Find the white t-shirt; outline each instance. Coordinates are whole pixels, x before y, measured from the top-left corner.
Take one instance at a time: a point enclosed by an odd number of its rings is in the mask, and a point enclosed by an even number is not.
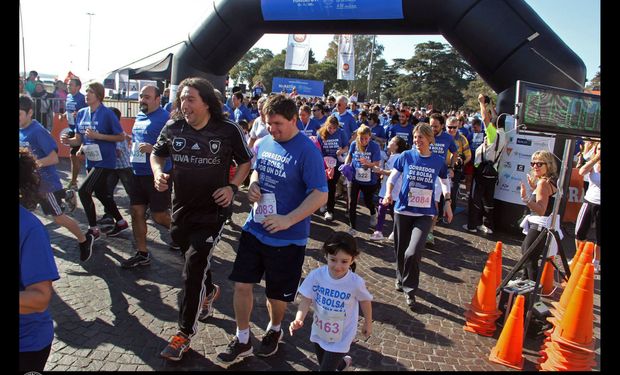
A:
[[[392,192],[392,197],[393,201],[398,200],[398,196],[401,188],[402,182],[402,177],[399,177],[395,183]],[[391,154],[385,164],[385,169],[392,170],[396,157],[401,154]],[[388,176],[383,176],[381,188],[379,193],[379,197],[384,198],[386,193]]]
[[[599,205],[601,204],[601,191],[600,187],[601,177],[600,169],[597,163],[589,173],[584,176],[584,180],[589,182],[588,188],[584,197],[584,200],[591,203]]]
[[[359,312],[359,301],[372,301],[373,297],[366,288],[364,280],[358,275],[349,270],[347,274],[340,279],[334,279],[329,275],[328,266],[324,265],[310,272],[299,288],[299,293],[305,297],[311,299],[314,310],[310,341],[318,344],[326,351],[341,353],[349,352],[350,346],[356,335]],[[332,333],[341,333],[341,340],[334,342],[328,342],[318,334],[319,326],[326,322],[330,323],[328,330]],[[317,319],[320,314],[316,311],[321,309],[330,316],[319,323]],[[344,319],[343,323],[338,321],[339,316]]]
[[[254,120],[252,127],[249,133],[250,138],[260,139],[261,138],[265,136],[270,134],[268,130],[267,131],[266,123],[262,121],[261,117],[260,116]]]

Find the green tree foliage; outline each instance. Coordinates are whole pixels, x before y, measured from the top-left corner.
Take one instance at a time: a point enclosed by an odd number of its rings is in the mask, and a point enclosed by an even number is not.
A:
[[[446,44],[430,41],[416,45],[414,56],[405,62],[404,69],[409,73],[400,76],[394,92],[397,96],[415,106],[425,106],[431,103],[434,108],[442,110],[458,109],[463,103],[461,92],[474,77],[475,72],[462,58],[455,49]]]
[[[272,60],[274,56],[271,50],[262,48],[253,48],[245,54],[229,72],[230,76],[235,82],[240,83],[246,82],[251,86],[255,83],[254,78],[257,74],[260,68],[267,62]]]
[[[598,71],[595,75],[592,80],[587,83],[586,87],[589,91],[590,90],[600,91],[600,83],[601,85],[600,78],[600,71]]]
[[[493,89],[477,74],[476,75],[475,79],[469,82],[468,87],[461,91],[464,103],[460,110],[464,110],[469,113],[472,112],[478,112],[480,107],[478,100],[478,95],[482,93],[489,96],[495,104],[497,101],[497,95]]]

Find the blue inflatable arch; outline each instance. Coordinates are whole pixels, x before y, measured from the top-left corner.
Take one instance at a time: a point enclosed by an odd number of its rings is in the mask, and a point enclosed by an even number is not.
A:
[[[340,34],[417,35],[442,35],[498,94],[497,113],[512,113],[514,108],[514,85],[517,80],[521,80],[581,91],[587,74],[584,63],[523,0],[355,0],[346,4],[357,4],[359,9],[344,15],[345,19],[325,19],[333,16],[329,9],[323,9],[324,19],[305,20],[304,13],[294,14],[300,4],[318,4],[324,8],[334,8],[338,3],[332,0],[222,0],[213,3],[214,11],[188,38],[186,42],[173,57],[171,84],[178,85],[185,77],[200,76],[207,78],[220,90],[224,89],[225,77],[234,64],[266,33]],[[313,18],[322,18],[319,13]]]

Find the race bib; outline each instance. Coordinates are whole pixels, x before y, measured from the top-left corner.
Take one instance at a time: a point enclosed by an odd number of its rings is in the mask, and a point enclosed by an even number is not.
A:
[[[318,335],[323,340],[327,342],[338,342],[342,340],[343,330],[344,330],[345,312],[343,311],[338,312],[328,311],[320,307],[315,305],[313,322],[312,333]]]
[[[412,187],[409,189],[408,200],[408,206],[412,207],[429,208],[431,207],[433,190],[429,189],[423,189]]]
[[[89,144],[85,145],[82,146],[82,150],[88,160],[97,162],[102,160],[102,156],[100,148],[98,144],[94,143],[93,144]]]
[[[135,163],[146,163],[146,153],[141,153],[139,150],[139,143],[137,142],[132,142],[132,147],[130,157],[130,162]]]
[[[257,223],[262,223],[266,217],[270,215],[277,214],[277,206],[275,197],[275,193],[262,193],[260,201],[254,203],[253,210],[253,220]]]
[[[371,180],[371,169],[360,168],[356,168],[356,172],[355,179],[360,182],[370,182]]]

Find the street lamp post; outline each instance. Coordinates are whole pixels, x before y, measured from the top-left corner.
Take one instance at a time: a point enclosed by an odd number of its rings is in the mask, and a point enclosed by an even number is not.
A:
[[[86,13],[89,17],[89,24],[88,43],[88,61],[87,70],[90,71],[90,55],[91,37],[91,26],[92,16],[96,15],[93,13],[88,12]]]

